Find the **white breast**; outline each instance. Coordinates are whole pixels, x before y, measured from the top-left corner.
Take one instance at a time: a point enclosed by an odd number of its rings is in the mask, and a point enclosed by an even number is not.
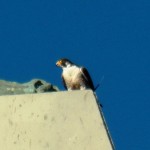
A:
[[[63,75],[65,79],[67,79],[74,80],[72,79],[77,78],[80,73],[80,71],[79,67],[75,66],[72,66],[68,68],[64,68],[63,71]]]

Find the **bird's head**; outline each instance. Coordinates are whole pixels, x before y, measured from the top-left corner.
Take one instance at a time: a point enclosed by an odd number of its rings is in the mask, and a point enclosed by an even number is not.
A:
[[[56,66],[63,68],[67,68],[72,66],[73,64],[71,61],[65,58],[61,59],[56,62]]]

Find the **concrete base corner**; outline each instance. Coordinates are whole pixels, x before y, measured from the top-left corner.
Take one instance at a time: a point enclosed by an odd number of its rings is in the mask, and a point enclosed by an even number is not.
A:
[[[89,90],[83,91],[57,92],[38,94],[28,94],[24,95],[4,96],[0,96],[0,146],[2,150],[112,150],[113,146],[108,133],[101,111],[99,111],[95,96],[93,92]]]

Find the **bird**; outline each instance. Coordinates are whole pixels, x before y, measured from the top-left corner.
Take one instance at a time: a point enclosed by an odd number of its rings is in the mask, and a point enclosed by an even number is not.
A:
[[[93,91],[95,90],[93,82],[89,73],[87,69],[84,67],[79,66],[73,63],[73,62],[66,58],[61,58],[63,59],[59,59],[56,63],[56,66],[62,68],[62,77],[61,75],[63,83],[65,89],[69,91],[76,90],[82,90],[91,89]]]

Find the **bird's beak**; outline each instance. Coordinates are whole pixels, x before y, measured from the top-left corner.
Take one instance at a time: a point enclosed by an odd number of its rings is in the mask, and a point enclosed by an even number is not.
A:
[[[56,64],[56,66],[59,66],[57,67],[61,66],[61,61],[57,61]]]

